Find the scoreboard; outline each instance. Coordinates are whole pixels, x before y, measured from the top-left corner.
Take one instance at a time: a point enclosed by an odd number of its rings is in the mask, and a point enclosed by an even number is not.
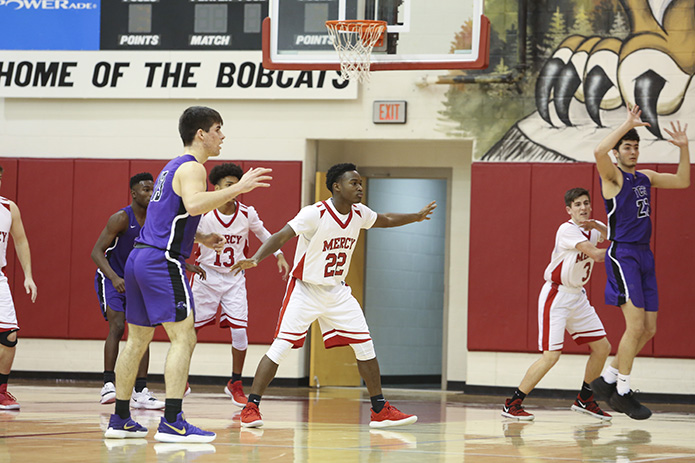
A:
[[[261,50],[261,22],[268,14],[269,0],[0,0],[0,50],[62,50],[71,51],[102,50]]]
[[[261,20],[268,15],[268,0],[101,0],[100,50],[144,49],[157,50],[185,50],[196,49],[219,50],[261,50]]]

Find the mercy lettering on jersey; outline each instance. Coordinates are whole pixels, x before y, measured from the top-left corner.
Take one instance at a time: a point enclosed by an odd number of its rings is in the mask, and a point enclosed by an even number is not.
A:
[[[571,220],[562,224],[556,233],[555,246],[551,256],[551,261],[545,270],[544,277],[546,281],[573,288],[582,288],[589,280],[594,264],[594,260],[577,249],[575,245],[588,240],[592,245],[597,245],[600,235],[598,231],[593,229],[589,232],[585,231]]]
[[[345,215],[339,213],[333,205],[331,200],[326,200],[302,208],[298,214],[288,224],[299,237],[294,260],[295,265],[292,271],[292,276],[305,282],[313,284],[334,286],[342,283],[347,276],[353,251],[361,230],[371,228],[376,220],[378,214],[362,204],[353,204],[349,214]]]
[[[214,233],[221,235],[225,238],[225,245],[220,254],[205,246],[199,246],[196,256],[196,264],[205,266],[220,272],[228,272],[235,262],[245,259],[249,249],[249,231],[253,232],[258,239],[263,243],[272,235],[265,227],[254,207],[245,205],[237,201],[235,212],[231,215],[225,215],[216,210],[210,211],[203,216],[198,226],[198,232],[207,234]]]
[[[0,275],[4,275],[3,270],[7,264],[6,257],[6,252],[8,244],[8,239],[12,223],[12,217],[10,209],[10,200],[0,196]]]

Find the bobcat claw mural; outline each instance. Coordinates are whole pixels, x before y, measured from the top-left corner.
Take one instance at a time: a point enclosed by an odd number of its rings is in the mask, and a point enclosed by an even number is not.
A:
[[[642,120],[650,124],[639,131],[644,141],[640,162],[676,162],[677,158],[668,154],[677,152],[666,142],[667,135],[662,128],[665,123],[677,119],[695,125],[695,91],[693,83],[695,72],[695,0],[619,0],[615,12],[625,16],[625,35],[608,37],[601,34],[566,34],[542,64],[535,83],[535,112],[521,119],[491,148],[482,156],[482,160],[505,161],[509,160],[522,161],[553,160],[558,161],[593,161],[593,146],[622,121],[622,106],[638,104],[642,110]],[[593,2],[594,8],[605,7],[606,0],[600,4]],[[576,5],[588,3],[577,0]],[[560,15],[559,1],[556,14]]]

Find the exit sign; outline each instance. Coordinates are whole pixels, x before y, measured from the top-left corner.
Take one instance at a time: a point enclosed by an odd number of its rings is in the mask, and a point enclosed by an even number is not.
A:
[[[406,109],[407,101],[374,101],[373,108],[373,122],[377,124],[402,124],[406,123],[407,110]]]

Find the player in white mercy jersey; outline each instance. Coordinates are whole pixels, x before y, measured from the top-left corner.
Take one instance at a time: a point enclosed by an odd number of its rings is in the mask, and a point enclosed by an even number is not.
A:
[[[233,272],[254,267],[263,259],[278,249],[291,238],[299,235],[291,277],[283,302],[274,341],[257,368],[248,402],[241,414],[241,425],[245,427],[258,427],[263,425],[258,407],[263,393],[276,374],[278,366],[293,347],[298,348],[303,345],[309,327],[313,321],[318,319],[323,335],[324,344],[327,348],[348,345],[355,351],[359,372],[367,387],[372,405],[370,427],[383,427],[411,424],[417,421],[417,416],[404,414],[385,401],[382,393],[379,366],[363,311],[345,283],[353,251],[361,229],[400,226],[429,219],[437,205],[433,201],[418,212],[406,214],[394,213],[378,214],[361,203],[363,195],[362,179],[354,164],[345,163],[332,166],[327,173],[326,185],[332,193],[332,198],[305,207],[283,228],[262,245],[252,258],[237,262],[232,268]]]
[[[571,409],[607,421],[613,417],[601,410],[594,398],[590,383],[599,376],[611,349],[603,326],[595,310],[590,304],[583,286],[589,281],[594,262],[604,262],[606,250],[597,248],[597,244],[605,239],[607,230],[604,224],[590,219],[592,211],[589,192],[582,188],[572,188],[565,193],[566,210],[571,219],[560,226],[556,234],[555,244],[550,263],[544,271],[545,282],[540,294],[538,304],[539,349],[543,355],[530,366],[518,388],[503,406],[502,416],[523,421],[533,420],[534,416],[524,410],[522,403],[525,398],[556,363],[560,359],[565,329],[578,344],[588,344],[591,351],[586,367],[582,387]]]
[[[196,263],[206,271],[206,278],[195,274],[192,284],[193,297],[196,305],[195,318],[195,328],[200,329],[205,326],[214,324],[218,308],[221,304],[222,311],[219,328],[229,327],[232,341],[232,376],[225,388],[225,392],[236,406],[244,407],[247,401],[242,388],[241,376],[248,345],[247,329],[248,321],[248,306],[245,277],[243,273],[234,274],[229,271],[236,261],[245,259],[249,246],[249,231],[253,232],[262,243],[272,236],[265,227],[254,207],[245,205],[233,199],[222,206],[207,213],[201,218],[197,231],[206,234],[214,233],[225,237],[224,247],[219,253],[208,247],[200,246],[196,258]],[[243,175],[243,170],[232,162],[213,167],[209,175],[209,180],[216,190],[229,187],[239,182]],[[290,268],[280,250],[275,252],[279,271],[286,280]]]
[[[12,201],[0,196],[0,410],[16,410],[21,407],[13,395],[7,391],[7,385],[16,350],[18,325],[14,305],[7,278],[2,270],[7,265],[6,258],[6,253],[9,237],[13,238],[16,254],[24,274],[24,286],[26,293],[30,295],[33,304],[37,298],[37,287],[33,279],[29,243],[23,225],[19,209],[16,204]],[[3,169],[0,165],[0,180],[2,179]]]

